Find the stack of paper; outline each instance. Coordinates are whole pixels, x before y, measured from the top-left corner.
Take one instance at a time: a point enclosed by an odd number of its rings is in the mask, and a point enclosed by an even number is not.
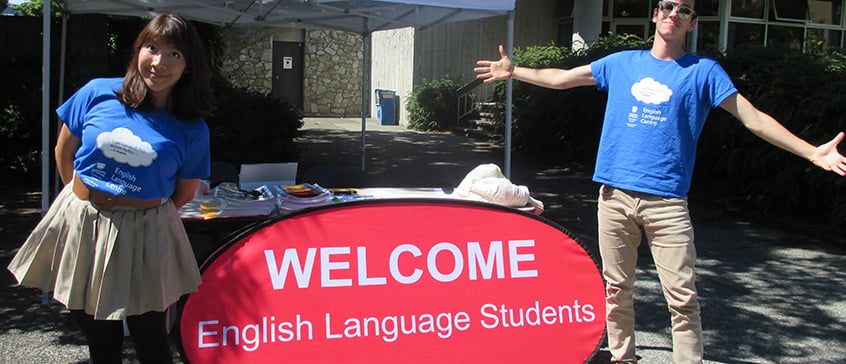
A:
[[[295,185],[279,185],[279,208],[282,213],[286,212],[295,211],[306,207],[317,206],[333,202],[333,194],[328,190],[316,184],[306,184]]]
[[[234,183],[223,183],[215,188],[215,197],[219,199],[220,205],[218,213],[222,215],[233,216],[242,216],[269,215],[275,210],[276,206],[275,198],[273,194],[267,186],[261,186],[252,190],[244,190],[238,189]]]

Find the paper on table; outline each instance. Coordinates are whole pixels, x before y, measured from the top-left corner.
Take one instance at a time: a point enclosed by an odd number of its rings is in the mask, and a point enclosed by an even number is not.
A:
[[[239,175],[240,189],[245,190],[253,190],[263,185],[269,186],[288,185],[294,185],[295,183],[298,163],[292,162],[290,163],[270,163],[242,164]]]

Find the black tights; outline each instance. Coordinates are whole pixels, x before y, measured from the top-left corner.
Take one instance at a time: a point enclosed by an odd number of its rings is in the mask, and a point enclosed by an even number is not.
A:
[[[140,315],[132,316],[127,316],[126,320],[129,331],[135,345],[136,352],[140,362],[146,364],[172,363],[172,353],[166,327],[166,317],[164,312],[151,311]],[[71,310],[72,315],[80,327],[88,342],[91,363],[98,364],[122,363],[122,349],[124,334],[122,321],[116,320],[95,320],[93,316],[87,314],[82,310]]]

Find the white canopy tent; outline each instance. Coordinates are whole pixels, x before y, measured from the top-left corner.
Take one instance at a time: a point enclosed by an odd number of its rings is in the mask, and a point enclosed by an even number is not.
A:
[[[368,69],[369,63],[366,40],[373,31],[411,27],[422,29],[438,23],[471,20],[494,16],[508,15],[508,27],[507,52],[511,56],[513,47],[513,15],[515,0],[280,0],[63,0],[64,10],[71,14],[93,13],[138,16],[150,16],[162,13],[174,12],[192,20],[224,26],[244,26],[253,25],[311,29],[331,29],[353,32],[364,36],[364,70]],[[49,125],[51,112],[49,108],[50,82],[50,1],[44,1],[42,131],[42,211],[46,211],[49,204]],[[511,79],[506,83],[506,139],[504,168],[506,176],[510,176],[511,122]],[[362,87],[362,129],[361,133],[362,171],[365,167],[365,116],[369,106],[365,100],[370,88],[366,83],[367,72],[363,72]],[[63,36],[61,60],[64,65],[64,40]]]

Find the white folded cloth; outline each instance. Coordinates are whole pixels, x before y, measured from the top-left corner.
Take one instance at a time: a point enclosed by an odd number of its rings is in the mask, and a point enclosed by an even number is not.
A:
[[[453,195],[463,198],[488,202],[511,207],[525,207],[531,205],[535,210],[535,214],[540,214],[543,210],[543,203],[540,201],[531,197],[527,186],[519,185],[514,184],[502,174],[501,169],[495,164],[482,164],[470,171],[454,191]]]

